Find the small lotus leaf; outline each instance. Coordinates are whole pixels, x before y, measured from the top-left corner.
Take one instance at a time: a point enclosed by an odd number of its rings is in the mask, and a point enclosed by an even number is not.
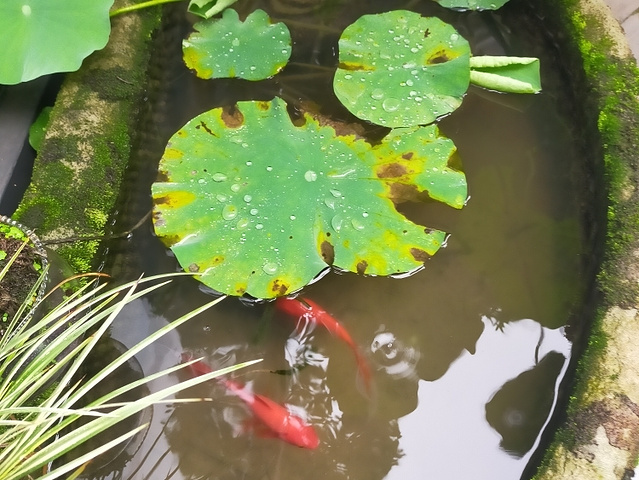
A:
[[[470,50],[468,42],[451,26],[436,18],[423,17],[416,13],[403,10],[399,10],[380,14],[363,16],[345,29],[339,41],[339,65],[334,78],[334,91],[339,99],[352,114],[376,124],[392,127],[408,126],[428,124],[458,108],[468,88],[470,72],[469,62]]]
[[[0,63],[0,84],[17,84],[51,73],[73,71],[77,70],[88,55],[106,45],[110,32],[109,10],[114,0],[0,0],[0,44],[2,48],[2,59]]]
[[[234,110],[214,109],[197,116],[171,137],[160,163],[159,179],[152,186],[155,231],[172,250],[184,269],[202,274],[196,278],[215,290],[232,295],[248,294],[260,298],[271,298],[291,293],[303,287],[331,265],[348,271],[377,275],[400,274],[418,269],[443,243],[446,234],[413,223],[395,210],[395,204],[420,193],[460,209],[466,198],[466,176],[447,165],[455,150],[454,142],[438,134],[437,126],[402,128],[394,130],[375,147],[354,135],[340,136],[333,129],[306,113],[301,127],[292,123],[283,100],[276,98],[269,102],[239,102]]]
[[[517,93],[537,93],[541,90],[540,69],[539,59],[535,58],[500,56],[479,56],[470,58],[471,75],[471,83],[486,88],[502,92]]]
[[[256,81],[271,77],[280,71],[286,64],[291,54],[291,39],[289,30],[284,23],[272,23],[266,12],[258,9],[249,14],[245,22],[241,22],[236,11],[232,9],[225,9],[221,19],[213,19],[202,21],[194,25],[195,31],[183,43],[184,60],[187,67],[194,69],[197,76],[201,78],[240,78]]]
[[[459,10],[495,10],[500,8],[510,0],[434,0],[442,6],[447,8]]]

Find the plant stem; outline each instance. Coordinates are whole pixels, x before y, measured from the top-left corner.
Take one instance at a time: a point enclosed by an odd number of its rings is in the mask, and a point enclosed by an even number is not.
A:
[[[140,9],[146,8],[167,3],[181,1],[183,0],[150,0],[125,7],[118,9],[110,11],[110,18],[123,13],[126,13]]]

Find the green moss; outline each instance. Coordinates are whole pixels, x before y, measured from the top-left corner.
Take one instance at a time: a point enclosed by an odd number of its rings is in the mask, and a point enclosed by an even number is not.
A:
[[[31,184],[14,216],[37,231],[44,241],[98,236],[107,234],[108,219],[116,203],[135,136],[138,111],[144,100],[147,69],[149,65],[152,33],[160,24],[161,9],[149,9],[136,13],[127,14],[113,20],[112,35],[106,48],[88,58],[79,71],[68,75],[53,108],[48,129],[35,164]],[[93,270],[99,261],[95,258],[99,247],[97,240],[62,243],[57,251],[78,273]]]
[[[603,329],[604,317],[609,307],[615,305],[625,308],[635,305],[639,296],[638,284],[628,280],[628,273],[637,262],[633,254],[639,243],[639,195],[633,187],[639,179],[636,162],[636,147],[639,143],[639,101],[639,71],[633,58],[622,59],[607,55],[615,44],[603,27],[599,18],[584,15],[579,9],[578,0],[547,1],[562,28],[568,30],[567,38],[583,58],[583,67],[590,89],[591,100],[598,113],[596,120],[603,159],[607,199],[605,255],[597,280],[603,301],[592,324],[587,345],[577,367],[576,380],[567,411],[568,420],[556,433],[535,478],[549,471],[559,471],[555,454],[561,446],[570,451],[581,444],[592,440],[587,418],[593,391],[597,394],[599,380],[608,385],[610,378],[598,378],[599,366],[609,340]]]

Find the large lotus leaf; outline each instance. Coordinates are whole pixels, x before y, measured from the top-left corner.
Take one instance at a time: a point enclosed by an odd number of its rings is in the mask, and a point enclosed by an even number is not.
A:
[[[414,224],[396,211],[394,202],[418,191],[460,209],[466,197],[465,175],[447,166],[455,148],[451,140],[441,136],[435,126],[398,129],[374,146],[352,135],[339,137],[333,128],[306,114],[303,125],[295,126],[288,115],[285,102],[277,98],[270,102],[239,102],[234,110],[213,109],[194,118],[171,138],[160,163],[159,180],[152,186],[155,231],[173,251],[185,270],[202,273],[197,278],[217,291],[233,295],[249,294],[259,298],[271,298],[290,293],[303,287],[330,265],[349,271],[377,275],[399,274],[417,269],[440,247],[446,235],[442,232]]]
[[[103,48],[107,43],[110,32],[109,10],[114,0],[0,0],[0,45],[2,49],[0,64],[0,84],[15,84],[33,79],[46,74],[77,70],[85,58],[94,51]]]
[[[469,65],[470,49],[468,42],[451,26],[436,18],[427,18],[411,11],[398,10],[380,14],[363,16],[345,29],[339,41],[339,65],[334,78],[334,91],[339,99],[352,114],[376,124],[392,127],[408,126],[428,124],[458,108],[469,85],[470,69]]]
[[[185,65],[194,70],[199,78],[241,78],[255,81],[271,77],[280,71],[286,64],[291,54],[291,39],[289,30],[284,23],[273,23],[265,11],[258,9],[249,14],[245,21],[241,22],[236,11],[232,9],[225,9],[221,19],[206,20],[193,25],[196,31],[183,41],[183,50]]]
[[[510,0],[434,0],[444,7],[459,10],[495,10],[500,8]]]

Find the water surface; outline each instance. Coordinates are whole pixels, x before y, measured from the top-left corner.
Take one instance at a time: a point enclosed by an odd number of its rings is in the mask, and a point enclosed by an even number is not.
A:
[[[187,394],[213,398],[207,403],[154,407],[149,429],[117,455],[94,462],[92,477],[133,479],[366,479],[520,479],[537,447],[556,405],[560,382],[564,380],[573,348],[566,329],[577,327],[587,313],[583,307],[594,262],[588,245],[583,177],[584,147],[574,132],[581,129],[570,116],[572,96],[550,41],[540,41],[529,20],[518,16],[516,4],[497,13],[452,13],[429,1],[316,2],[317,12],[293,12],[289,1],[239,3],[243,12],[259,6],[290,25],[294,41],[292,64],[273,79],[255,83],[238,80],[199,81],[178,63],[157,69],[156,92],[149,93],[149,122],[142,127],[142,142],[123,197],[121,214],[114,228],[125,230],[150,209],[150,186],[167,139],[191,117],[211,108],[247,99],[270,99],[277,94],[292,104],[315,101],[324,113],[348,122],[354,119],[334,101],[331,86],[339,32],[362,14],[405,8],[449,21],[469,40],[473,54],[540,56],[544,93],[532,96],[500,95],[471,87],[460,109],[439,123],[442,131],[456,143],[468,181],[470,200],[461,212],[436,204],[404,204],[399,209],[414,221],[450,232],[449,244],[429,261],[424,270],[406,279],[376,278],[333,272],[302,292],[343,322],[373,367],[374,393],[368,397],[363,391],[352,352],[344,343],[320,329],[304,328],[267,305],[248,305],[232,297],[184,326],[136,358],[145,374],[177,364],[183,351],[202,357],[214,368],[260,357],[265,361],[235,376],[256,392],[281,402],[315,426],[322,442],[316,450],[305,450],[259,435],[244,404],[217,382],[201,386]],[[196,280],[184,278],[125,309],[111,331],[112,339],[128,347],[168,321],[212,299]],[[105,268],[121,282],[145,274],[179,270],[174,258],[153,235],[149,221],[125,241],[111,242]],[[169,40],[159,64],[179,54],[179,38],[189,27],[176,22],[165,32]],[[186,373],[148,386],[151,391],[188,377]],[[300,364],[307,365],[292,375],[273,374]],[[365,126],[373,136],[384,133],[377,127]]]

